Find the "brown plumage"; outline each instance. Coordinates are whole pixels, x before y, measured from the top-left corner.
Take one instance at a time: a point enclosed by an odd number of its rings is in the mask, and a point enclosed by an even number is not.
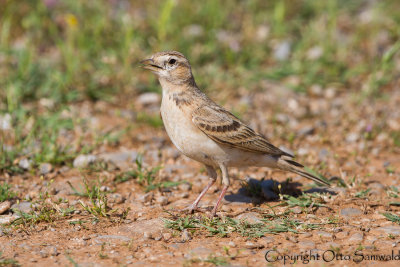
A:
[[[214,168],[220,168],[222,173],[222,182],[224,187],[211,215],[215,215],[220,202],[226,192],[229,185],[228,167],[243,166],[264,166],[293,172],[322,184],[327,184],[325,181],[305,171],[302,165],[293,160],[293,156],[272,145],[266,138],[252,129],[232,114],[214,102],[198,89],[192,74],[189,62],[181,53],[174,51],[155,53],[151,58],[142,61],[144,68],[148,69],[157,75],[163,90],[163,95],[161,107],[161,113],[165,128],[174,145],[185,155],[204,164],[209,172],[210,182],[190,207],[190,211],[196,209],[199,202],[202,197],[215,181],[217,176]]]

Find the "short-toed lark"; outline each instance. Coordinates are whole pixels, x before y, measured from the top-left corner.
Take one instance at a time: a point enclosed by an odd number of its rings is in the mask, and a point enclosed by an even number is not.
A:
[[[260,134],[256,132],[228,111],[214,102],[203,93],[196,85],[189,62],[183,54],[175,51],[168,51],[154,54],[148,59],[141,61],[144,68],[150,70],[157,75],[162,88],[161,116],[166,130],[174,145],[186,156],[204,164],[210,177],[208,184],[189,208],[190,213],[197,208],[198,203],[217,178],[216,168],[221,168],[223,188],[212,212],[213,217],[216,213],[218,207],[230,184],[228,172],[228,167],[249,166],[263,166],[292,172],[326,185],[326,182],[304,170],[302,165],[292,160],[293,156],[276,147]]]

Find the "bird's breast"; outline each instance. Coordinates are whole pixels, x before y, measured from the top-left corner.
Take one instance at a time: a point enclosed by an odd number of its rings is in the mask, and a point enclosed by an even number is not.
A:
[[[177,106],[176,101],[172,98],[167,97],[169,96],[164,96],[162,100],[161,109],[161,114],[165,129],[172,142],[177,148],[180,151],[185,155],[200,162],[211,165],[215,165],[216,158],[223,152],[219,145],[209,138],[193,124],[191,117],[191,112],[190,107],[186,106],[182,107]]]

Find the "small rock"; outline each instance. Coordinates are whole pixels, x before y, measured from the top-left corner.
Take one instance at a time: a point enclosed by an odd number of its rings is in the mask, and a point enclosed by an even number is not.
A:
[[[148,240],[153,239],[152,233],[150,232],[144,232],[143,235],[144,238]]]
[[[324,148],[320,150],[318,154],[319,160],[322,161],[326,161],[329,155],[329,151],[326,149]]]
[[[287,60],[290,55],[291,49],[291,44],[289,41],[285,40],[277,44],[276,48],[275,46],[274,55],[273,53],[274,58],[280,61],[282,61]]]
[[[381,248],[379,249],[383,249],[385,247],[389,248],[390,247],[395,247],[397,245],[396,242],[391,241],[387,240],[378,240],[374,243],[375,247]]]
[[[9,210],[11,206],[11,203],[8,201],[3,201],[5,202],[1,202],[0,205],[0,214],[2,214]]]
[[[0,215],[0,225],[3,224],[8,224],[19,218],[20,217],[14,214],[12,215]]]
[[[377,237],[373,236],[367,236],[365,242],[365,244],[369,245],[373,245],[378,239]]]
[[[172,237],[172,234],[170,233],[163,233],[162,236],[165,241],[169,241]]]
[[[145,203],[149,202],[153,199],[154,193],[152,192],[150,192],[143,195],[140,195],[138,198],[139,201],[143,203]]]
[[[137,151],[132,150],[128,150],[128,151],[117,152],[100,154],[98,157],[104,161],[106,162],[110,162],[114,164],[119,167],[123,167],[124,165],[122,164],[126,163],[130,163],[134,162],[137,158],[138,154]]]
[[[195,37],[203,35],[204,31],[203,27],[200,25],[196,24],[192,24],[187,26],[183,29],[183,31],[184,35],[192,37]]]
[[[333,99],[335,97],[336,93],[336,89],[332,87],[327,88],[325,91],[325,95],[324,93],[325,98],[329,99]]]
[[[50,255],[52,256],[56,256],[60,254],[57,250],[58,249],[54,246],[50,246],[49,249]]]
[[[136,100],[136,103],[141,106],[158,105],[160,102],[160,95],[156,93],[144,93],[138,96]]]
[[[347,138],[345,138],[347,142],[352,143],[356,142],[359,138],[360,137],[359,134],[355,133],[350,133],[345,137]]]
[[[188,192],[184,192],[182,193],[177,195],[177,197],[182,199],[183,198],[188,198],[189,197],[189,193]]]
[[[347,237],[349,233],[346,231],[342,231],[344,232],[339,232],[335,234],[336,238],[338,239],[342,239]]]
[[[145,232],[150,232],[152,236],[156,236],[160,234],[164,228],[164,222],[160,217],[152,219],[146,220],[138,220],[133,223],[124,225],[124,226],[120,228],[120,232],[122,233],[126,233],[127,235],[132,236],[132,234],[142,234]]]
[[[263,25],[258,26],[255,36],[256,40],[261,42],[265,40],[268,36],[270,31],[270,27],[267,25],[263,24]]]
[[[361,233],[356,233],[352,235],[348,240],[348,242],[353,244],[354,243],[361,243],[363,240],[363,234]]]
[[[320,58],[323,54],[323,48],[320,46],[314,46],[309,49],[306,54],[308,59],[311,60],[316,60]]]
[[[182,241],[186,242],[190,240],[191,239],[191,235],[187,230],[186,228],[182,233],[181,237],[182,239]]]
[[[47,258],[49,255],[47,251],[45,250],[41,250],[40,249],[39,254],[42,258]]]
[[[265,247],[269,247],[269,246],[272,242],[273,244],[275,240],[273,236],[267,236],[263,237],[259,239],[259,243],[263,244]]]
[[[11,122],[12,118],[10,114],[8,113],[7,113],[3,115],[0,115],[0,129],[4,131],[6,131],[12,129],[12,124]]]
[[[297,154],[300,156],[303,156],[308,154],[309,152],[310,151],[306,148],[300,148],[297,150]]]
[[[94,163],[97,159],[98,158],[94,155],[80,155],[76,157],[73,162],[73,166],[76,168],[85,168]]]
[[[285,114],[281,113],[277,113],[275,116],[275,120],[283,124],[287,123],[289,121],[289,117]]]
[[[70,167],[66,166],[61,167],[58,171],[60,173],[64,173],[70,170]]]
[[[237,218],[235,219],[244,220],[251,224],[262,223],[261,219],[258,213],[254,212],[246,212],[248,213],[243,213],[235,217]]]
[[[323,92],[323,90],[321,86],[317,84],[315,84],[311,86],[310,89],[310,93],[313,95],[318,96],[322,96]]]
[[[235,248],[236,246],[236,244],[232,241],[231,240],[228,244],[229,247]]]
[[[294,236],[289,235],[289,236],[286,237],[286,239],[294,243],[298,243],[298,239]]]
[[[32,210],[32,204],[29,202],[19,202],[21,203],[16,203],[11,206],[11,209],[15,211],[20,211],[24,213],[30,213]]]
[[[110,192],[111,190],[111,188],[107,186],[104,186],[104,185],[100,187],[100,191],[103,192]]]
[[[190,251],[189,258],[194,258],[207,259],[207,256],[208,258],[210,254],[214,254],[215,252],[214,250],[209,248],[203,247],[196,247]]]
[[[253,249],[264,248],[264,245],[262,244],[254,243],[249,241],[245,243],[245,247],[249,249]]]
[[[20,168],[21,168],[25,170],[29,170],[31,167],[32,162],[29,160],[25,158],[23,159],[21,159],[18,164]]]
[[[162,206],[164,206],[168,204],[169,202],[168,198],[164,196],[160,196],[156,198],[156,202]]]
[[[191,189],[191,185],[188,183],[183,183],[178,186],[179,190],[181,190],[185,192],[190,191]]]
[[[370,194],[375,195],[379,195],[385,191],[385,186],[380,183],[376,182],[370,184],[369,183],[368,188],[371,189]]]
[[[117,204],[119,204],[124,203],[126,199],[121,194],[117,193],[112,193],[114,194],[110,194],[109,197],[110,202]]]
[[[312,126],[306,126],[302,128],[297,131],[297,134],[300,136],[304,136],[311,135],[315,133],[315,128]]]
[[[223,206],[219,209],[224,212],[229,212],[227,213],[232,212],[232,208],[226,205],[221,205]]]
[[[302,233],[300,236],[300,238],[309,238],[313,236],[312,233],[308,232],[304,232],[306,233]]]
[[[96,237],[94,240],[96,243],[101,244],[105,242],[109,242],[111,243],[116,241],[119,242],[130,242],[131,240],[132,239],[126,236],[112,235],[103,235]]]
[[[312,241],[300,241],[298,244],[298,245],[301,249],[310,250],[315,248],[315,243]]]
[[[297,214],[301,214],[303,211],[301,207],[297,206],[291,209],[293,213]]]
[[[375,229],[371,229],[371,233],[384,233],[388,235],[390,235],[388,234],[396,236],[400,235],[400,226],[390,225],[386,225],[388,226],[383,226]]]
[[[332,238],[333,235],[330,233],[323,231],[319,231],[315,234],[317,234],[317,236],[325,238]]]
[[[344,217],[351,217],[358,216],[362,214],[362,211],[356,208],[344,208],[340,210],[340,215]]]
[[[340,248],[341,245],[337,243],[333,242],[327,242],[326,244],[325,242],[325,247],[329,249],[338,248]]]
[[[45,175],[51,172],[52,170],[52,165],[49,163],[42,163],[41,165],[40,163],[39,171],[41,175]]]

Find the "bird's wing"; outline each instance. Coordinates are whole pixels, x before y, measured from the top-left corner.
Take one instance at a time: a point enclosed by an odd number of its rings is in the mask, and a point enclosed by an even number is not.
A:
[[[262,136],[243,123],[235,116],[221,107],[214,105],[204,105],[194,110],[192,114],[192,120],[195,125],[210,138],[216,142],[248,151],[259,153],[264,153],[276,156],[287,155],[285,156],[293,157],[293,156],[281,150],[270,143]]]

